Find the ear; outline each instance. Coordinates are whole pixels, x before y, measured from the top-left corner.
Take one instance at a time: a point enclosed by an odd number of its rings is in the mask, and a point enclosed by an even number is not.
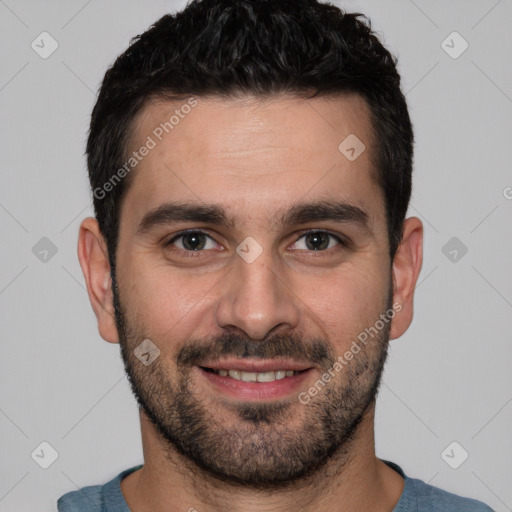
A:
[[[112,282],[106,243],[101,233],[96,219],[90,217],[83,220],[80,226],[78,242],[78,256],[85,279],[89,297],[92,307],[97,318],[99,333],[104,340],[113,343],[118,343],[119,339],[115,319],[113,303]]]
[[[412,322],[413,314],[413,301],[416,284],[422,266],[423,254],[423,226],[421,221],[417,217],[412,217],[404,220],[403,234],[402,241],[394,257],[392,270],[393,288],[393,304],[397,303],[401,303],[401,309],[396,308],[397,312],[392,321],[390,339],[394,339],[399,337],[404,334]]]

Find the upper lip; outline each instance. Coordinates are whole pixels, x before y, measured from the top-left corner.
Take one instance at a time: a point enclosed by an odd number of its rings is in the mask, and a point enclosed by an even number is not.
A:
[[[305,362],[295,361],[288,359],[277,358],[271,359],[243,359],[234,357],[236,358],[228,358],[212,361],[204,361],[198,364],[199,366],[216,370],[236,370],[254,373],[262,373],[281,370],[288,370],[301,371],[313,367]]]

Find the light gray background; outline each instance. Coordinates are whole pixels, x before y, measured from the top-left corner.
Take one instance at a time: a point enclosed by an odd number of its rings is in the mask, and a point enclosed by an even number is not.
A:
[[[403,338],[391,342],[391,352],[379,398],[376,425],[377,455],[400,464],[406,473],[452,491],[483,500],[497,511],[512,510],[512,374],[511,370],[512,248],[512,186],[510,155],[512,128],[512,1],[371,0],[335,3],[368,15],[390,49],[398,55],[416,138],[414,189],[410,214],[422,217],[425,228],[425,259],[416,294],[416,315],[412,326]],[[64,493],[86,485],[102,483],[142,460],[138,413],[123,372],[117,345],[108,344],[99,337],[75,252],[80,219],[93,213],[83,154],[94,95],[108,65],[126,48],[129,38],[141,32],[164,13],[185,6],[185,1],[30,1],[0,0],[0,104],[1,154],[0,224],[2,236],[2,262],[0,269],[1,350],[0,357],[0,512],[55,510],[55,500]],[[30,46],[43,30],[49,32],[60,46],[48,59],[42,59]],[[58,459],[45,471],[30,456],[43,440],[51,444],[58,453]],[[450,468],[440,454],[454,440],[470,454],[458,469]],[[469,48],[455,60],[440,45],[455,30],[469,43]],[[46,263],[39,260],[31,249],[44,236],[59,249]],[[441,250],[455,236],[469,249],[453,263]],[[450,454],[455,461],[462,453],[458,447]],[[461,40],[446,41],[458,51]]]

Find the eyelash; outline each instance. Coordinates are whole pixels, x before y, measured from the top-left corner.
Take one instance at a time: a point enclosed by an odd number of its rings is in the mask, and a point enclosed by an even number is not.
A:
[[[342,247],[348,247],[348,242],[338,235],[326,230],[317,229],[313,229],[301,233],[294,244],[299,240],[309,234],[320,233],[324,233],[335,239]],[[202,234],[213,240],[213,239],[207,232],[200,230],[194,229],[180,232],[167,242],[165,243],[165,247],[171,246],[174,242],[182,238],[188,234]],[[176,252],[184,253],[190,257],[198,257],[201,253],[207,251],[203,249],[195,251],[176,248]],[[307,252],[318,253],[327,252],[333,249],[333,248],[318,251],[310,250]]]

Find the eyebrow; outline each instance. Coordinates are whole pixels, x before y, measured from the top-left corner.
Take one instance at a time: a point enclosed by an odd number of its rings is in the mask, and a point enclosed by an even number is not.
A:
[[[280,210],[272,220],[272,225],[277,228],[303,224],[314,221],[333,221],[339,223],[347,223],[354,224],[370,233],[369,216],[365,211],[356,205],[340,201],[323,201],[313,202],[296,204],[286,211]],[[169,202],[161,205],[145,214],[139,224],[137,230],[137,234],[144,234],[157,226],[171,224],[177,222],[195,222],[222,226],[228,229],[234,229],[236,221],[233,217],[229,216],[226,210],[221,206],[214,204],[201,204],[177,202]]]

